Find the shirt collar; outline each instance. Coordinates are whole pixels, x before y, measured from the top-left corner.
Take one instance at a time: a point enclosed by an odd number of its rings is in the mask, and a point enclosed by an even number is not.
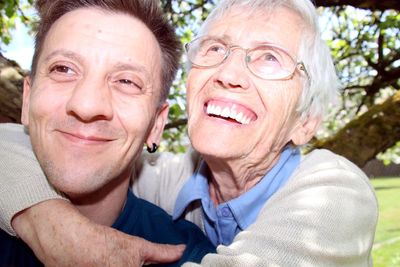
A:
[[[220,205],[228,205],[232,212],[239,227],[243,230],[253,223],[267,200],[284,184],[291,175],[293,171],[298,165],[300,161],[300,154],[299,149],[288,145],[282,152],[278,161],[266,175],[262,178],[258,184],[242,195]],[[215,209],[211,209],[212,202],[210,198],[208,183],[209,170],[204,160],[200,165],[199,169],[192,175],[182,188],[177,198],[173,215],[173,219],[177,219],[182,215],[189,204],[196,200],[201,200],[204,211],[210,219],[214,220],[216,216]]]
[[[227,202],[228,205],[233,213],[236,220],[239,226],[242,230],[246,228],[255,221],[260,211],[270,197],[286,182],[300,162],[300,154],[299,149],[289,146],[282,151],[282,152],[278,161],[269,172],[267,172],[257,185],[253,187],[248,191],[240,196]]]
[[[208,167],[204,161],[201,161],[199,168],[195,172],[184,185],[178,195],[175,205],[173,215],[174,220],[180,217],[184,212],[188,205],[192,202],[196,200],[210,200],[208,182],[207,176],[209,175],[209,171]]]

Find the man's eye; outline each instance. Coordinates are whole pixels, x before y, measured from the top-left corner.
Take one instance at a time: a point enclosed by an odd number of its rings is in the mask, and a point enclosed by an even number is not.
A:
[[[136,81],[136,79],[125,78],[115,79],[114,84],[118,91],[127,94],[137,94],[141,92],[142,92],[143,88],[141,81]]]
[[[129,85],[133,85],[134,84],[131,80],[127,79],[120,79],[119,82],[123,84]]]
[[[141,86],[140,86],[136,83],[131,80],[127,79],[122,79],[118,80],[118,82],[126,86],[133,86],[138,88],[141,89]]]
[[[59,73],[72,74],[73,72],[73,71],[70,67],[63,65],[55,65],[57,66],[53,66],[50,70],[50,72],[55,72]]]

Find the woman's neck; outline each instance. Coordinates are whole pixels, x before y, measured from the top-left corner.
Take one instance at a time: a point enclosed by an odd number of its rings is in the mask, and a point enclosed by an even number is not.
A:
[[[251,161],[251,158],[229,159],[219,159],[203,156],[204,159],[210,169],[209,186],[209,194],[215,206],[238,197],[248,191],[258,183],[264,176],[277,162],[280,154],[274,153],[270,153],[266,158],[261,161],[256,161],[258,160]]]

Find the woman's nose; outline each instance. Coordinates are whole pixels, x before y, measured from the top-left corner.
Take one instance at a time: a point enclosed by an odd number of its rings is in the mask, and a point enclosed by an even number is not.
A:
[[[248,72],[244,58],[246,56],[245,52],[241,49],[233,49],[226,60],[218,67],[218,71],[215,73],[214,82],[215,82],[224,88],[229,89],[248,89],[250,84]]]

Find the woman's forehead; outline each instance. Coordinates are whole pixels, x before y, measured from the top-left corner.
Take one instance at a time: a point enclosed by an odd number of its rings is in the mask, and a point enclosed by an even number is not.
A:
[[[221,38],[229,42],[246,47],[253,47],[263,43],[272,43],[283,47],[293,54],[297,54],[301,35],[304,31],[304,23],[300,16],[295,12],[287,8],[278,8],[272,11],[268,9],[250,12],[236,7],[232,7],[220,17],[210,23],[205,30],[203,34]]]

